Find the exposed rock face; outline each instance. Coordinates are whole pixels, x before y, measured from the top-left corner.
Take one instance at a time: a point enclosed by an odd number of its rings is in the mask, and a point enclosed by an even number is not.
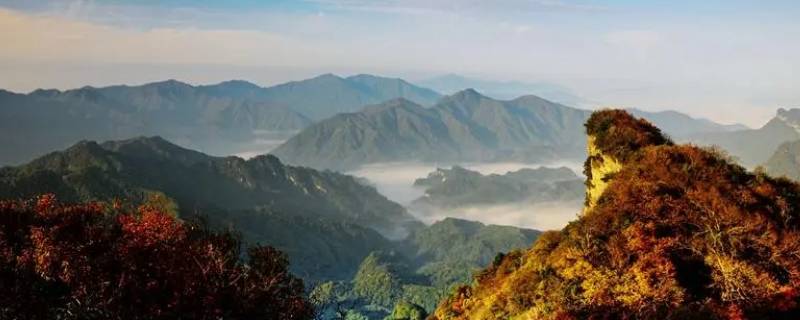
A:
[[[621,163],[611,156],[603,154],[601,150],[596,145],[595,138],[589,135],[587,145],[588,149],[587,166],[590,171],[587,175],[586,190],[586,208],[591,209],[596,203],[598,199],[608,185],[614,174],[620,171],[622,167]]]

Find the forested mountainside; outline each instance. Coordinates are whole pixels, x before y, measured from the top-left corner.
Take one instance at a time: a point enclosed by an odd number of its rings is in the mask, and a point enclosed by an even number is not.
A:
[[[312,320],[317,314],[313,305],[305,296],[303,281],[288,273],[286,255],[268,246],[252,246],[243,254],[241,244],[236,236],[226,231],[210,231],[202,225],[181,221],[153,206],[147,205],[132,209],[135,204],[119,202],[110,203],[94,202],[67,204],[59,202],[50,194],[23,201],[0,200],[0,318],[41,320],[60,319],[208,319],[215,318],[238,319],[285,319]]]
[[[432,162],[449,161],[546,160],[560,156],[575,157],[583,151],[583,144],[578,137],[580,132],[571,129],[578,127],[585,119],[585,111],[571,108],[531,96],[505,101],[495,100],[481,95],[473,90],[466,90],[442,99],[431,108],[426,108],[405,99],[400,99],[369,107],[357,113],[341,114],[320,122],[302,131],[271,152],[288,163],[321,168],[346,169],[369,163],[411,160]]]
[[[334,318],[337,311],[349,319],[381,319],[394,313],[407,314],[419,316],[433,310],[437,302],[452,288],[469,282],[473,273],[490,264],[499,252],[505,252],[507,248],[523,248],[528,246],[540,235],[538,231],[505,226],[488,225],[459,219],[448,218],[417,230],[391,250],[373,252],[363,261],[354,277],[348,281],[335,281],[320,283],[314,290],[311,296],[324,310],[325,314]]]
[[[583,180],[576,175],[573,171],[565,167],[554,168],[542,167],[534,169],[526,168],[504,174],[495,174],[485,175],[454,165],[451,169],[438,169],[424,178],[420,178],[413,182],[415,186],[425,188],[425,194],[415,201],[415,205],[427,205],[446,208],[454,208],[478,205],[499,204],[518,202],[527,202],[534,203],[552,201],[570,201],[583,199],[584,191]]]
[[[488,162],[505,161],[538,162],[569,159],[582,159],[586,146],[581,127],[591,112],[566,106],[534,96],[525,96],[506,101],[489,98],[471,89],[467,89],[443,98],[431,107],[427,108],[406,99],[398,99],[366,107],[358,112],[340,114],[312,125],[302,131],[271,152],[288,163],[323,169],[347,170],[369,163],[408,161],[437,162]],[[729,131],[740,127],[719,125],[703,119],[697,119],[675,112],[653,112],[635,111],[645,117],[674,130],[673,136],[681,137],[708,132]]]
[[[230,154],[236,151],[230,146],[260,138],[259,132],[290,132],[302,129],[316,121],[338,113],[358,110],[364,105],[401,97],[423,104],[431,104],[440,96],[431,90],[414,86],[402,80],[366,75],[361,75],[344,78],[329,74],[266,88],[241,80],[228,81],[217,84],[196,86],[172,80],[135,86],[84,87],[65,91],[40,89],[25,95],[0,90],[0,164],[20,164],[52,150],[64,148],[80,140],[116,140],[139,136],[159,135],[182,144],[217,154]]]
[[[51,153],[22,166],[0,168],[0,197],[7,199],[28,198],[39,194],[53,193],[65,201],[107,200],[124,199],[135,202],[144,202],[156,197],[174,212],[180,212],[183,218],[201,215],[215,225],[231,226],[241,231],[247,241],[273,244],[289,254],[296,272],[303,277],[315,276],[323,279],[347,277],[369,252],[386,248],[388,240],[381,236],[398,237],[421,225],[399,205],[386,199],[373,188],[364,185],[352,177],[330,172],[319,172],[311,169],[286,166],[273,156],[262,156],[247,160],[234,157],[219,158],[179,147],[161,138],[155,137],[97,143],[86,140],[63,151]]]
[[[797,252],[800,248],[800,207],[800,185],[788,180],[750,172],[716,152],[689,145],[675,145],[654,126],[623,111],[607,110],[594,113],[586,125],[589,143],[589,156],[586,162],[587,188],[586,206],[580,218],[562,230],[543,233],[531,248],[510,252],[476,276],[474,285],[459,288],[439,305],[432,319],[616,319],[620,318],[655,319],[791,319],[800,316],[800,273]]]
[[[539,232],[512,227],[486,226],[476,222],[448,219],[426,227],[399,205],[386,199],[374,189],[347,175],[284,165],[274,156],[261,156],[248,160],[232,157],[213,157],[177,146],[159,137],[141,138],[99,143],[85,140],[63,151],[54,152],[21,166],[0,168],[0,199],[25,199],[49,193],[66,202],[101,201],[109,204],[124,203],[131,207],[144,204],[189,222],[206,221],[212,229],[231,230],[241,235],[244,243],[270,245],[287,253],[292,272],[305,281],[308,289],[335,285],[337,305],[347,303],[348,310],[382,317],[389,314],[400,297],[431,310],[449,287],[467,282],[472,272],[488,264],[497,253],[529,246]],[[392,276],[392,287],[375,291],[370,279],[383,264],[383,253],[393,253],[397,261],[406,261],[409,272]]]

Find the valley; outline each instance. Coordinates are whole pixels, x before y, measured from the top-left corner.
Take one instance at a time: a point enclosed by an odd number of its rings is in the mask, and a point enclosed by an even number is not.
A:
[[[245,245],[268,244],[287,254],[290,271],[305,281],[305,287],[324,319],[333,319],[343,312],[355,318],[381,319],[399,311],[432,313],[440,300],[461,286],[470,284],[481,269],[499,262],[504,253],[529,248],[544,231],[560,230],[583,218],[585,194],[584,162],[587,146],[583,125],[593,112],[530,96],[500,101],[470,89],[444,96],[401,80],[372,76],[342,77],[327,75],[268,88],[233,80],[210,86],[194,86],[172,80],[135,87],[84,88],[64,91],[38,91],[28,95],[6,94],[7,120],[31,128],[43,124],[34,114],[54,108],[68,110],[54,129],[102,141],[84,139],[61,150],[51,143],[34,146],[50,153],[22,152],[5,159],[11,162],[30,161],[0,169],[0,199],[29,199],[48,193],[65,202],[125,201],[131,206],[154,206],[186,221],[201,221],[213,229],[228,229],[239,235]],[[652,112],[630,109],[630,113],[653,122],[676,140],[700,143],[776,135],[775,139],[792,140],[791,111],[779,110],[777,118],[759,130],[737,125],[723,125],[672,111]],[[778,149],[767,163],[768,172],[795,178],[796,148],[791,144],[760,144],[759,149]],[[338,97],[342,112],[328,117],[307,108],[323,100],[303,100],[304,96]],[[84,127],[82,132],[73,131],[78,116],[125,122],[125,127]],[[37,133],[23,130],[1,147],[17,151],[15,143],[38,140]],[[732,147],[731,159],[755,164],[752,151]],[[195,108],[190,118],[180,115],[187,108]],[[406,87],[398,92],[386,89],[398,84]],[[345,100],[347,89],[360,92]]]

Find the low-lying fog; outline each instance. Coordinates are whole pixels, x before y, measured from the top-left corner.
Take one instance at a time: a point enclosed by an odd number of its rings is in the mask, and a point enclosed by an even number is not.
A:
[[[413,187],[413,183],[416,179],[425,177],[431,172],[439,168],[449,168],[453,165],[448,165],[411,162],[394,162],[368,165],[346,173],[367,179],[386,197],[407,207],[410,212],[426,223],[431,223],[447,217],[452,217],[478,221],[487,224],[509,225],[542,230],[559,229],[563,227],[570,221],[575,219],[582,206],[580,202],[567,203],[553,202],[536,204],[516,203],[496,205],[486,205],[455,209],[429,209],[421,210],[411,205],[413,201],[424,194],[424,188]],[[524,168],[551,167],[568,167],[581,176],[582,163],[565,161],[538,164],[528,163],[466,163],[458,165],[467,169],[479,172],[483,174],[502,174]]]
[[[259,155],[263,155],[268,153],[285,142],[298,131],[279,131],[253,130],[251,139],[247,139],[243,142],[227,142],[221,145],[215,147],[210,150],[202,150],[210,154],[221,156],[232,155],[245,159],[249,159]]]

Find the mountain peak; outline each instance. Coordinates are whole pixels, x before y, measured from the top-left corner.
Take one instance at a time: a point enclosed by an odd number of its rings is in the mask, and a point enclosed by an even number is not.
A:
[[[606,110],[595,113],[586,124],[587,130],[604,152],[589,155],[587,162],[591,165],[607,153],[615,153],[622,166],[608,178],[613,178],[597,202],[562,230],[543,233],[531,249],[500,255],[488,268],[477,275],[473,286],[459,288],[439,306],[432,319],[581,319],[589,316],[600,319],[731,319],[769,319],[794,318],[800,310],[797,304],[800,274],[792,272],[800,262],[800,256],[783,256],[796,249],[788,241],[800,236],[800,208],[792,204],[800,203],[799,185],[786,179],[774,179],[762,173],[751,173],[714,152],[691,145],[674,145],[655,127],[622,111]],[[782,307],[784,301],[792,301],[787,307]]]
[[[52,97],[62,93],[60,90],[56,89],[37,89],[33,91],[28,94],[32,96],[45,97]]]
[[[800,123],[800,108],[788,108],[790,109],[783,108],[779,108],[776,114],[776,118],[788,123]]]
[[[468,88],[463,90],[462,90],[453,94],[452,96],[455,97],[480,98],[485,97],[482,95],[476,90],[472,88]]]
[[[536,95],[529,94],[527,95],[520,96],[512,100],[512,101],[518,103],[537,104],[558,104],[549,100],[548,100]]]
[[[422,108],[421,106],[405,98],[394,98],[379,104],[365,106],[361,111],[368,112],[378,112],[396,108]]]
[[[385,77],[369,74],[359,74],[351,76],[350,76],[344,79],[351,81],[359,82],[372,81],[396,81],[406,83],[406,81],[402,79],[399,78]]]
[[[592,113],[586,123],[586,131],[594,146],[602,152],[624,162],[628,159],[629,155],[637,151],[642,148],[653,145],[672,144],[670,140],[662,134],[661,130],[653,125],[648,121],[640,118],[636,118],[626,111],[622,110],[602,110]]]
[[[343,78],[335,74],[331,73],[327,73],[316,76],[308,80],[329,80],[327,81],[334,80],[343,80]]]
[[[213,158],[199,152],[181,147],[159,136],[153,136],[149,137],[143,136],[128,139],[115,141],[106,141],[100,145],[105,149],[130,156],[143,158],[169,160],[176,160],[186,164],[194,163],[205,160]]]
[[[166,80],[148,83],[142,86],[143,87],[149,87],[170,88],[178,88],[193,87],[193,86],[187,83],[173,79],[168,79]]]
[[[233,80],[229,80],[218,83],[216,86],[220,86],[224,87],[235,88],[258,89],[261,88],[261,87],[251,82],[245,80],[241,80],[235,79]]]
[[[471,88],[469,88],[457,92],[453,94],[442,99],[442,101],[452,101],[460,103],[474,104],[487,99],[492,99],[483,95],[476,90]]]
[[[81,150],[100,150],[104,149],[95,141],[91,140],[80,140],[65,150],[68,151],[66,152]]]
[[[588,156],[584,165],[584,172],[586,176],[586,202],[587,208],[592,208],[598,201],[602,194],[608,186],[610,181],[623,167],[626,162],[637,152],[645,147],[659,145],[669,145],[673,143],[661,134],[660,130],[644,119],[636,118],[626,111],[622,110],[602,110],[592,114],[586,123],[586,129],[588,137]]]

